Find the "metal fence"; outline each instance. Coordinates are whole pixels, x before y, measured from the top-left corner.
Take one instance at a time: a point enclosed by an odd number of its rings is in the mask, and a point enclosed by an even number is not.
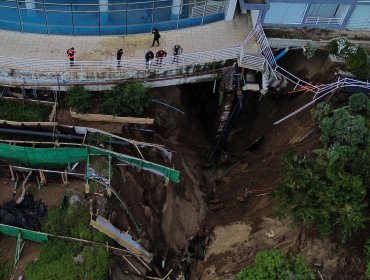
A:
[[[241,47],[236,46],[230,48],[193,53],[189,54],[182,54],[178,56],[168,56],[162,59],[153,59],[150,64],[144,59],[131,59],[121,60],[119,68],[117,60],[93,61],[74,61],[73,67],[68,60],[52,60],[30,59],[0,56],[0,68],[4,68],[18,70],[34,72],[64,72],[68,71],[83,72],[87,72],[91,71],[98,72],[111,72],[134,71],[141,71],[156,68],[163,70],[169,70],[181,68],[194,65],[221,61],[229,59],[234,59],[239,57],[241,53]]]
[[[344,20],[344,18],[330,17],[307,17],[305,21],[305,24],[310,25],[342,25]]]

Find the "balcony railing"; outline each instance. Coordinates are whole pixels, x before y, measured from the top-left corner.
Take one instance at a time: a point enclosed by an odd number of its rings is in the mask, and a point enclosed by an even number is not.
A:
[[[305,21],[305,24],[310,25],[335,25],[342,25],[344,20],[344,18],[330,17],[331,18],[323,17],[307,17]]]

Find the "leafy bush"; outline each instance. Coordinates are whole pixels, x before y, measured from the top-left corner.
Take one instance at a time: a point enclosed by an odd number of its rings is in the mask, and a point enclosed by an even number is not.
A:
[[[10,274],[12,273],[13,269],[12,265],[5,259],[0,259],[0,280],[5,280],[9,279]]]
[[[47,121],[49,116],[51,112],[51,108],[50,107],[34,104],[30,104],[28,103],[24,104],[12,101],[6,100],[0,100],[0,119],[4,120],[24,122],[28,121],[33,122],[40,122]]]
[[[351,112],[369,116],[370,114],[370,100],[365,94],[361,93],[355,93],[357,94],[353,94],[349,99],[349,107]]]
[[[30,280],[49,279],[60,280],[64,279],[71,280],[79,279],[104,280],[106,277],[108,266],[108,252],[103,248],[92,247],[79,243],[56,239],[52,239],[41,246],[41,250],[40,259],[27,265],[25,270],[26,278]],[[86,207],[80,204],[70,206],[62,210],[56,207],[50,209],[47,216],[44,220],[42,226],[43,231],[56,235],[62,235],[102,242],[108,240],[105,236],[95,231],[90,230],[89,226],[90,216]],[[74,258],[80,255],[81,263],[74,262]]]
[[[279,216],[285,216],[289,214],[295,224],[302,225],[315,226],[322,235],[328,235],[332,233],[334,229],[338,229],[344,242],[351,234],[360,228],[363,228],[366,220],[365,212],[366,204],[364,201],[366,196],[366,189],[359,176],[348,174],[345,169],[350,157],[345,153],[352,153],[357,147],[336,146],[329,152],[326,150],[318,150],[313,154],[302,159],[290,153],[284,158],[284,181],[275,188],[273,195],[278,198],[277,208],[276,209]]]
[[[314,275],[304,258],[301,256],[296,256],[289,260],[286,260],[282,252],[275,250],[271,250],[267,251],[261,251],[257,253],[255,260],[255,267],[251,268],[244,268],[235,276],[234,280],[259,280],[282,279],[292,279],[309,280],[314,279]]]
[[[366,50],[351,42],[347,38],[341,37],[332,40],[328,45],[328,51],[332,54],[337,58],[345,62],[346,70],[362,77],[368,76],[369,67],[368,62],[368,58]]]
[[[305,50],[303,54],[306,58],[310,58],[314,57],[316,50],[317,50],[315,45],[311,42],[308,42],[305,48]]]
[[[68,88],[68,94],[66,97],[66,104],[71,107],[71,108],[74,112],[81,113],[88,113],[92,106],[92,94],[82,85],[78,85],[80,86],[75,86]]]
[[[131,82],[124,85],[117,85],[113,87],[112,92],[106,95],[103,104],[103,109],[104,113],[114,115],[121,116],[125,115],[134,116],[142,116],[145,111],[149,106],[150,101],[151,97],[146,87],[145,87],[140,83],[135,82]]]
[[[344,109],[335,110],[333,114],[330,114],[330,105],[325,103],[321,103],[312,111],[312,115],[322,132],[321,138],[321,142],[326,146],[333,144],[358,145],[361,145],[367,142],[369,131],[366,125],[366,121],[364,117],[360,115],[351,113],[351,111]],[[350,110],[359,112],[359,111],[364,105],[364,98],[356,96],[350,100]],[[365,109],[361,111],[365,112]]]

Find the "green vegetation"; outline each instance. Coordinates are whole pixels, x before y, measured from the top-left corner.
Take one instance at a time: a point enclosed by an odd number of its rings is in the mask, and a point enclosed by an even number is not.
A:
[[[0,119],[3,120],[15,121],[24,122],[40,122],[47,121],[49,116],[51,112],[51,108],[44,106],[36,104],[25,103],[25,104],[7,100],[0,100]]]
[[[90,246],[80,243],[55,239],[53,239],[41,246],[41,250],[40,259],[27,265],[25,271],[27,279],[32,280],[47,279],[60,280],[64,279],[69,280],[81,279],[102,280],[106,279],[108,264],[108,254],[107,249]],[[50,209],[42,225],[42,231],[56,235],[62,235],[100,242],[104,242],[107,240],[105,236],[89,229],[90,216],[88,210],[81,204],[67,206],[64,210],[56,207]]]
[[[349,41],[345,37],[341,37],[332,40],[328,46],[328,50],[330,54],[332,54],[339,59],[345,62],[346,70],[354,74],[364,78],[368,77],[370,73],[370,66],[368,62],[368,57],[367,53],[365,49]]]
[[[78,85],[80,86],[75,86],[68,88],[68,94],[66,97],[66,102],[68,106],[70,106],[73,111],[79,113],[88,113],[89,111],[92,107],[92,94],[82,85]]]
[[[147,108],[149,107],[151,96],[147,89],[143,84],[135,82],[131,82],[126,84],[114,86],[111,93],[105,95],[105,99],[103,103],[103,112],[107,114],[122,116],[126,115],[131,116],[142,116]]]
[[[12,265],[5,259],[0,259],[0,280],[5,280],[9,279],[10,274],[12,273],[13,269]]]
[[[317,50],[315,45],[311,42],[308,42],[303,53],[303,54],[306,58],[310,58],[314,57],[316,50]]]
[[[255,260],[255,267],[251,268],[244,268],[235,276],[234,280],[260,280],[283,279],[292,279],[309,280],[314,279],[314,275],[309,266],[303,257],[298,255],[288,260],[285,258],[282,252],[275,250],[270,250],[266,251],[261,251],[257,253]]]
[[[281,216],[290,215],[294,223],[298,225],[315,226],[322,235],[328,235],[339,231],[343,241],[349,238],[353,232],[365,227],[366,217],[365,211],[367,206],[365,201],[367,189],[370,182],[370,168],[369,115],[369,101],[367,97],[361,94],[354,94],[350,98],[348,107],[332,111],[330,105],[325,103],[320,104],[313,112],[313,116],[322,132],[321,141],[325,147],[299,157],[291,152],[284,159],[284,181],[274,190],[274,196],[278,198],[277,213]]]
[[[365,244],[364,250],[365,248],[365,254],[367,258],[367,264],[365,273],[366,277],[370,279],[370,239],[368,239]]]

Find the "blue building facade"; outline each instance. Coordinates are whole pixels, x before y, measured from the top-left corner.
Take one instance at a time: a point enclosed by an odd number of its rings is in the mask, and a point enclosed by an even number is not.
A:
[[[239,0],[240,7],[242,11],[250,11],[252,16],[253,21],[260,19],[263,26],[270,27],[296,27],[319,28],[354,29],[370,30],[370,1],[368,0],[281,0]]]
[[[71,35],[122,35],[149,32],[155,27],[162,31],[201,25],[225,19],[225,14],[230,0],[0,0],[0,29],[33,33]]]

